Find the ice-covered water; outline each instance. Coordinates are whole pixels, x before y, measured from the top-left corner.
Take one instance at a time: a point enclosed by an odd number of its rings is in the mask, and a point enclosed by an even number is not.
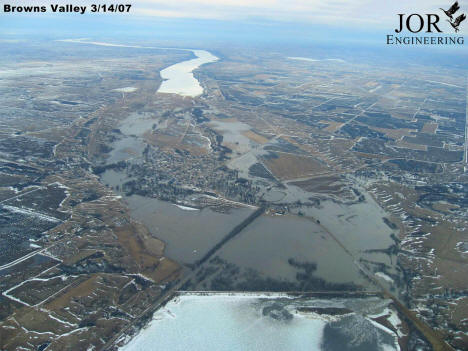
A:
[[[257,297],[248,295],[226,296],[189,296],[182,296],[168,303],[166,307],[156,312],[151,323],[126,345],[119,350],[124,351],[152,351],[157,350],[186,351],[209,350],[224,351],[241,350],[245,351],[256,350],[296,351],[305,350],[320,350],[321,338],[326,321],[319,318],[308,318],[298,314],[288,320],[278,320],[263,314],[262,309],[255,304],[259,302]]]
[[[192,72],[199,67],[204,64],[217,61],[219,59],[207,51],[203,50],[191,50],[196,57],[195,59],[183,61],[168,67],[159,73],[164,80],[158,90],[159,93],[172,93],[184,96],[189,96],[194,97],[203,94],[203,89],[198,80],[194,76]]]
[[[395,324],[399,322],[398,315],[388,306],[389,302],[376,297],[362,298],[342,298],[326,299],[310,297],[293,297],[285,294],[269,293],[229,293],[202,295],[196,293],[180,295],[156,312],[147,327],[142,330],[126,345],[120,348],[120,351],[188,350],[192,351],[211,350],[222,351],[226,350],[259,351],[267,350],[284,351],[319,350],[336,351],[376,351],[399,350],[396,333],[367,317],[369,313],[376,315],[385,315],[391,313]],[[349,311],[336,314],[314,313],[313,308],[329,308],[346,308]]]

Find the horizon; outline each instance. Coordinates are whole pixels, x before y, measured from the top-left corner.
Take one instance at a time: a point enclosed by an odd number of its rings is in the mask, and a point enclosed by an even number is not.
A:
[[[294,1],[289,10],[277,1],[262,0],[261,5],[251,6],[245,1],[235,2],[227,0],[215,4],[210,0],[183,0],[170,6],[159,0],[140,0],[133,3],[129,13],[89,13],[81,14],[51,13],[0,13],[0,41],[35,38],[57,39],[89,37],[94,38],[106,38],[120,42],[127,40],[154,41],[198,41],[206,45],[221,45],[227,42],[238,44],[286,44],[299,46],[315,44],[367,46],[380,49],[387,48],[397,51],[417,50],[438,52],[443,51],[465,56],[468,52],[464,45],[434,45],[414,46],[386,45],[386,35],[411,36],[455,36],[454,31],[446,21],[440,7],[448,8],[449,4],[439,1],[413,1],[411,5],[400,1],[389,4],[378,4],[363,0],[357,0],[350,2],[337,1],[321,4],[317,1]],[[408,31],[398,34],[394,32],[399,22],[397,13],[436,13],[440,15],[439,27],[444,33],[426,33],[422,31],[416,35]],[[468,30],[466,23],[462,23],[456,37],[465,36]],[[24,5],[40,6],[51,2],[42,0],[31,4],[20,2]],[[459,14],[468,11],[468,4],[461,3]],[[53,3],[65,4],[70,2],[61,0]],[[19,1],[14,1],[11,5],[18,5]],[[82,5],[81,1],[73,4]]]

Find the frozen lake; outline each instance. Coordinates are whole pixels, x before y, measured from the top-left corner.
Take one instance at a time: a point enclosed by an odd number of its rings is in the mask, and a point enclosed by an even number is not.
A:
[[[223,351],[240,350],[248,351],[252,350],[319,350],[322,332],[326,323],[322,320],[297,317],[287,321],[276,320],[262,314],[262,310],[254,305],[258,299],[254,297],[244,296],[182,296],[172,301],[164,308],[156,312],[149,326],[141,331],[132,341],[120,350],[125,351],[144,351],[155,350],[155,344],[158,350],[186,351],[211,350]]]
[[[290,351],[312,350],[343,351],[359,350],[366,351],[399,350],[395,333],[363,316],[363,312],[381,312],[389,302],[373,298],[361,299],[336,299],[332,300],[295,298],[277,294],[238,294],[192,295],[179,295],[154,314],[150,323],[143,329],[126,345],[120,348],[121,351],[145,351],[162,350],[181,351],[214,350],[219,351],[230,350],[257,351],[261,350]],[[350,308],[349,312],[338,315],[318,314],[306,310],[312,307],[320,307]]]
[[[178,63],[170,66],[161,71],[160,74],[164,80],[158,90],[159,93],[171,93],[186,96],[195,97],[203,93],[203,89],[198,80],[193,76],[193,71],[204,64],[214,62],[218,60],[218,58],[207,51],[203,50],[188,50],[192,51],[196,58]]]

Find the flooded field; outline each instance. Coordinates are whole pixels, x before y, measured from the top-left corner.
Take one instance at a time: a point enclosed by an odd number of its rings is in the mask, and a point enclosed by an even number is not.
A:
[[[277,279],[296,280],[298,267],[289,263],[288,260],[292,260],[302,263],[314,263],[317,267],[314,275],[334,283],[352,283],[367,285],[353,261],[335,241],[316,224],[310,220],[294,216],[278,216],[274,217],[265,215],[259,218],[234,239],[219,252],[220,257],[241,267],[255,269],[267,276]]]
[[[133,218],[144,224],[153,236],[164,241],[166,245],[165,254],[180,263],[191,264],[202,258],[206,252],[214,246],[236,226],[253,212],[253,208],[232,208],[226,213],[216,212],[209,208],[199,210],[148,197],[136,195],[126,196],[122,193]],[[109,165],[124,160],[130,160],[134,164],[142,161],[141,156],[146,144],[144,140],[144,135],[148,130],[157,129],[163,122],[153,118],[150,113],[132,113],[120,123],[118,127],[121,134],[111,145],[112,149],[105,162]],[[122,189],[123,184],[133,179],[124,169],[106,169],[101,175],[102,182],[118,191]]]
[[[350,204],[342,204],[331,201],[322,201],[319,207],[302,207],[301,211],[306,215],[320,221],[321,225],[328,231],[341,243],[360,265],[364,266],[369,271],[375,274],[378,279],[391,290],[399,291],[402,287],[402,274],[397,265],[397,258],[395,250],[395,239],[398,234],[398,228],[392,228],[385,220],[388,214],[379,207],[370,196],[366,196],[366,200],[360,203]]]
[[[353,258],[326,232],[319,225],[308,219],[294,215],[280,216],[262,215],[230,241],[223,246],[205,266],[197,276],[198,280],[192,290],[216,290],[227,291],[231,290],[262,291],[327,291],[376,290],[375,286],[361,273]]]
[[[138,159],[141,155],[146,145],[143,138],[143,134],[157,125],[158,120],[154,119],[152,115],[148,113],[132,113],[118,124],[118,128],[119,134],[115,141],[112,142],[111,147],[112,149],[109,153],[105,163],[109,164],[116,163],[121,161]]]
[[[164,241],[166,244],[165,254],[170,258],[182,263],[193,263],[202,258],[205,253],[224,237],[227,233],[251,214],[254,210],[247,208],[231,209],[229,213],[220,213],[207,208],[200,210],[191,210],[183,206],[177,206],[171,203],[152,198],[148,198],[136,195],[125,198],[133,217],[143,223],[154,236]]]
[[[141,140],[135,137],[131,136],[127,136],[113,143],[113,150],[109,154],[107,161],[109,164],[127,160],[140,157],[145,145]]]
[[[132,113],[118,125],[121,132],[125,135],[130,136],[136,136],[141,137],[146,131],[151,130],[153,126],[157,124],[158,120],[154,119],[150,113]]]
[[[383,220],[387,215],[369,196],[365,202],[354,204],[341,204],[331,201],[322,201],[320,206],[309,208],[306,212],[318,219],[329,230],[338,237],[349,250],[354,253],[361,253],[367,250],[378,249],[385,249],[394,244],[390,234],[397,232],[388,226]],[[362,220],[366,217],[366,221]]]
[[[398,234],[385,220],[387,215],[367,193],[363,201],[343,202],[323,199],[318,206],[302,206],[292,211],[299,215],[277,216],[263,216],[257,219],[226,244],[206,263],[191,289],[197,290],[228,290],[232,289],[284,291],[289,290],[319,291],[328,290],[377,290],[376,286],[362,272],[360,267],[364,267],[374,278],[392,290],[399,291],[401,279],[395,254],[392,248],[395,244],[393,237]],[[199,260],[237,225],[252,213],[251,209],[233,209],[228,213],[215,212],[209,208],[192,210],[153,198],[133,195],[125,199],[133,217],[144,224],[153,235],[166,243],[166,254],[180,263],[193,264]],[[209,122],[210,126],[223,135],[223,144],[236,151],[237,155],[228,162],[229,167],[239,170],[241,176],[251,179],[263,175],[259,161],[271,149],[292,148],[289,144],[275,140],[263,145],[257,144],[244,135],[251,127],[243,122],[215,120]],[[133,163],[142,162],[141,156],[146,144],[143,138],[148,130],[156,130],[165,122],[149,113],[132,113],[119,124],[120,137],[114,142],[107,163],[131,159]],[[306,203],[318,195],[286,182],[283,188],[259,184],[264,199],[272,203],[293,203],[299,200]],[[133,179],[118,169],[107,169],[101,176],[104,183],[121,190],[123,184]],[[253,173],[253,165],[258,166]]]
[[[248,131],[252,128],[248,125],[241,122],[228,122],[222,121],[216,120],[218,121],[212,121],[209,123],[216,131],[220,132],[223,136],[223,144],[240,153],[244,153],[250,150],[251,146],[250,145],[251,143],[249,139],[241,133]]]
[[[399,349],[396,333],[372,320],[367,313],[383,313],[388,303],[376,298],[341,298],[330,300],[314,298],[294,298],[284,295],[230,294],[201,295],[182,295],[177,297],[155,313],[150,324],[126,345],[120,348],[121,351],[145,351],[154,350],[154,345],[163,350],[268,350],[308,350],[347,351],[355,350],[368,351],[383,350],[387,351]],[[343,343],[343,340],[354,334],[354,343]]]

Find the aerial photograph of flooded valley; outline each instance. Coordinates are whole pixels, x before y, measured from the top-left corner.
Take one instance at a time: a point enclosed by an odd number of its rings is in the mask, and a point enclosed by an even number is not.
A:
[[[48,0],[30,3],[2,1],[0,17],[0,251],[0,351],[21,350],[192,351],[390,351],[468,350],[468,52],[462,39],[468,32],[468,1],[338,1],[294,0],[290,2],[210,0],[135,0],[132,4],[54,1],[64,9],[55,11]]]

